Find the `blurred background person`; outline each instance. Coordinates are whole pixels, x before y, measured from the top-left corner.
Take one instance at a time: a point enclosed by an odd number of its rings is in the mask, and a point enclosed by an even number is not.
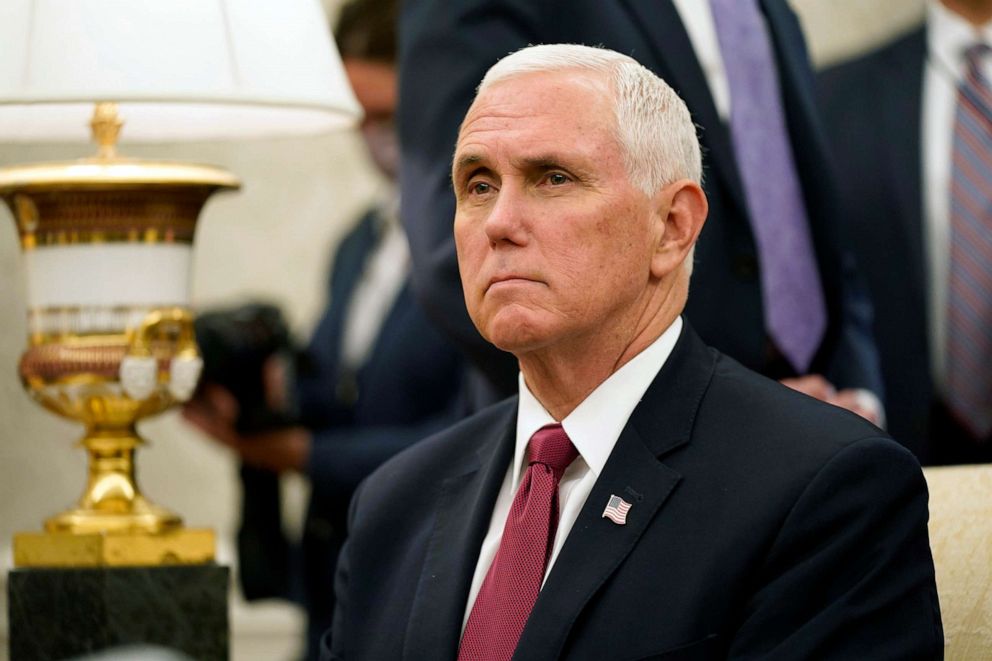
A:
[[[671,84],[687,103],[701,134],[709,218],[696,249],[692,296],[685,313],[705,341],[753,369],[815,397],[844,406],[879,424],[883,415],[877,351],[871,334],[870,303],[843,242],[833,181],[824,174],[827,150],[815,108],[811,71],[800,26],[786,0],[633,0],[629,2],[493,0],[408,0],[402,9],[400,70],[403,218],[411,243],[415,286],[432,317],[461,345],[486,377],[490,401],[514,391],[517,371],[512,359],[484,342],[469,322],[462,296],[451,229],[454,201],[449,180],[449,162],[459,123],[485,70],[499,58],[526,45],[555,42],[599,45],[629,54]]]
[[[334,603],[333,578],[337,555],[344,538],[347,507],[352,492],[364,476],[393,454],[456,420],[462,367],[458,353],[424,316],[410,290],[408,247],[398,220],[395,187],[381,203],[367,211],[340,244],[333,260],[328,305],[293,376],[277,355],[266,361],[256,376],[263,401],[248,407],[238,397],[239,379],[207,381],[184,413],[189,421],[240,455],[243,494],[238,546],[241,585],[247,599],[283,598],[301,602],[308,614],[306,659],[317,659],[319,636],[330,627]],[[393,119],[396,103],[396,8],[393,0],[355,0],[344,5],[335,33],[346,71],[366,115],[361,128],[371,158],[390,182],[395,178],[398,155]],[[296,549],[284,536],[280,514],[278,474],[294,470],[310,478],[311,494],[301,544]],[[223,321],[242,316],[234,325],[256,341],[265,337],[274,355],[284,346],[277,311],[257,306],[222,314]],[[210,346],[219,343],[210,336],[202,337],[208,377],[212,372]],[[208,313],[201,318],[200,331],[218,321]]]
[[[853,243],[865,270],[876,307],[875,331],[880,345],[890,433],[917,453],[926,464],[970,463],[992,461],[992,159],[992,0],[935,0],[928,3],[925,25],[862,57],[825,71],[820,77],[820,96],[847,203]]]

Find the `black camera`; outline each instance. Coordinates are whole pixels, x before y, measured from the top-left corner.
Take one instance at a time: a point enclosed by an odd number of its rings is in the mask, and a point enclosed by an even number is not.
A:
[[[293,374],[296,358],[289,328],[280,309],[274,305],[262,303],[251,303],[233,308],[208,311],[198,315],[194,323],[197,342],[204,361],[204,368],[200,384],[215,383],[230,391],[239,404],[239,414],[236,425],[239,432],[245,434],[294,425],[298,417],[293,396]],[[284,362],[289,371],[287,381],[286,406],[278,410],[273,410],[266,395],[263,374],[264,364],[273,357]]]

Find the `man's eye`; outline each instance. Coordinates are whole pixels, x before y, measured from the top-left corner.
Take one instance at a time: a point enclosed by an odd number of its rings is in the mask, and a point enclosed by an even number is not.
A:
[[[557,186],[562,185],[568,182],[569,178],[565,175],[561,173],[552,173],[548,175],[548,182],[553,186]]]
[[[475,182],[470,185],[470,192],[474,194],[485,194],[491,191],[491,187],[489,183],[483,182]]]

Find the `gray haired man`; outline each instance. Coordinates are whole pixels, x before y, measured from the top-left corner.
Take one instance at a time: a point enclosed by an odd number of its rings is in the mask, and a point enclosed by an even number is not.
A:
[[[685,105],[665,82],[626,56],[579,45],[528,47],[501,60],[489,71],[461,127],[451,172],[457,203],[454,232],[467,308],[482,337],[518,358],[519,393],[396,457],[367,479],[351,503],[351,535],[339,562],[332,659],[483,659],[938,658],[942,651],[942,633],[927,532],[927,493],[921,470],[912,455],[858,416],[807,397],[748,370],[702,343],[681,315],[689,293],[692,252],[708,211],[700,183],[700,149]]]

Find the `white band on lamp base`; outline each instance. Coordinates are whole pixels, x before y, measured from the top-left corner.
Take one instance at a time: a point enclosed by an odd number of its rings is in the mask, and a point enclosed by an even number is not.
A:
[[[187,305],[189,300],[189,270],[191,258],[191,246],[182,244],[109,243],[50,246],[40,246],[24,253],[27,272],[28,309],[95,306],[115,307],[132,306]]]

